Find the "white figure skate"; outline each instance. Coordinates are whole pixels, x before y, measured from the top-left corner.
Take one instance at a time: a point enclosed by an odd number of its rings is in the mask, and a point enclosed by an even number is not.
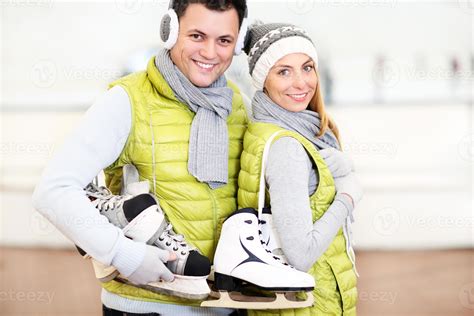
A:
[[[200,254],[196,248],[192,247],[184,240],[184,236],[175,233],[171,224],[167,223],[163,212],[153,195],[148,194],[148,182],[134,182],[126,185],[126,189],[121,191],[126,195],[113,195],[107,188],[89,184],[85,190],[86,194],[102,215],[106,216],[111,223],[123,229],[124,235],[136,241],[144,242],[150,245],[154,245],[165,250],[172,251],[176,254],[177,260],[169,261],[165,264],[175,276],[174,281],[170,282],[154,282],[139,286],[155,292],[191,299],[201,300],[206,298],[210,292],[206,279],[210,272],[210,262],[208,258]],[[115,278],[125,283],[130,283],[127,279],[119,274],[114,267],[107,266],[93,260],[93,265],[97,278],[104,282]],[[124,169],[124,177],[130,178],[130,170]],[[134,196],[129,193],[138,194]]]
[[[270,207],[267,208],[263,208],[258,220],[259,226],[259,232],[261,243],[268,253],[270,253],[275,256],[283,263],[289,263],[281,248],[280,240],[273,223],[273,219]]]
[[[298,308],[311,306],[314,302],[312,291],[315,285],[314,278],[310,275],[295,269],[263,247],[259,235],[259,226],[257,213],[254,209],[249,208],[235,211],[224,223],[214,259],[214,287],[219,292],[212,292],[210,296],[217,299],[205,301],[200,306],[211,307],[220,307],[254,309],[269,309]],[[275,292],[276,297],[247,296],[240,293],[245,285],[253,285],[260,289]],[[296,300],[295,293],[306,292],[306,300]]]
[[[224,222],[214,260],[215,280],[214,286],[219,292],[212,292],[210,296],[218,299],[203,302],[200,306],[207,306],[252,309],[281,309],[310,307],[314,302],[312,291],[315,286],[314,278],[308,274],[297,270],[288,263],[280,248],[278,236],[274,230],[270,210],[264,208],[265,202],[265,185],[264,170],[270,146],[279,132],[276,132],[268,139],[263,151],[260,178],[258,201],[258,211],[252,208],[241,209],[235,212]],[[241,291],[243,283],[252,284],[261,289],[275,292],[276,297],[246,296],[236,292]],[[296,292],[307,292],[299,297],[306,297],[306,299],[297,299]]]

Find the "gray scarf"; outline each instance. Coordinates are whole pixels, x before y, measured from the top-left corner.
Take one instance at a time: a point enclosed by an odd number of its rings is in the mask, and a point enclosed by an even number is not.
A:
[[[200,88],[193,85],[171,61],[168,50],[163,49],[157,55],[155,59],[156,66],[179,100],[188,106],[196,114],[191,125],[189,147],[188,170],[198,181],[207,183],[213,189],[220,187],[228,182],[228,132],[226,120],[232,109],[232,101],[233,93],[232,89],[227,87],[227,81],[223,75],[207,88]]]
[[[318,150],[332,147],[340,150],[340,147],[335,136],[331,130],[326,130],[324,134],[320,137],[315,137],[319,133],[321,122],[317,112],[306,110],[299,112],[292,112],[285,109],[276,104],[262,91],[257,91],[252,101],[252,111],[255,121],[275,124],[285,129],[297,132],[310,141]]]

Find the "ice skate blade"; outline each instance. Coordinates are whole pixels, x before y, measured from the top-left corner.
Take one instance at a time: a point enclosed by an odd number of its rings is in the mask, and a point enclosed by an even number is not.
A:
[[[116,269],[115,267],[105,265],[91,258],[92,263],[95,275],[95,277],[104,283],[112,280],[119,275],[119,273]]]
[[[159,294],[164,294],[188,299],[195,300],[205,300],[211,292],[206,280],[207,276],[200,277],[192,276],[175,275],[175,279],[171,282],[166,282],[162,281],[149,283],[145,285],[137,285],[132,283],[124,277],[112,266],[105,265],[93,259],[92,261],[96,278],[105,283],[115,279],[121,282],[146,289]]]
[[[170,282],[161,281],[148,283],[143,285],[137,285],[132,283],[122,276],[120,276],[116,279],[122,282],[128,284],[138,287],[160,294],[164,294],[177,297],[193,300],[203,300],[207,298],[211,291],[207,283],[206,278],[208,276],[200,277],[196,277],[175,275],[175,279]]]
[[[242,309],[255,309],[259,310],[268,309],[288,309],[309,307],[314,304],[314,297],[311,291],[306,292],[307,296],[307,299],[303,301],[298,301],[294,295],[295,293],[275,293],[277,297],[271,297],[249,296],[236,292],[232,292],[220,291],[218,292],[212,291],[209,297],[218,298],[213,300],[207,300],[201,303],[201,307],[218,307]]]

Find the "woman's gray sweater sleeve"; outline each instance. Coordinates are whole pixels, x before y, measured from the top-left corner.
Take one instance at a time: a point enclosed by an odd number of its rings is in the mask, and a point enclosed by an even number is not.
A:
[[[273,219],[276,230],[280,238],[282,250],[291,264],[300,271],[308,271],[311,267],[326,250],[343,224],[351,210],[347,209],[348,203],[344,203],[344,197],[337,195],[333,203],[321,218],[313,223],[309,197],[311,186],[309,182],[311,172],[315,173],[311,160],[304,148],[296,139],[289,137],[283,137],[276,141],[270,148],[265,174],[266,183],[269,189]]]

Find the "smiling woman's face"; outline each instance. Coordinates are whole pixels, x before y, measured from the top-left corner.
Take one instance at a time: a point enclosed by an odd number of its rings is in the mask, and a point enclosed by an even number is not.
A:
[[[264,91],[275,103],[289,111],[294,112],[299,112],[305,110],[314,95],[318,84],[314,61],[308,55],[301,53],[293,53],[283,57],[271,68],[264,84]]]

